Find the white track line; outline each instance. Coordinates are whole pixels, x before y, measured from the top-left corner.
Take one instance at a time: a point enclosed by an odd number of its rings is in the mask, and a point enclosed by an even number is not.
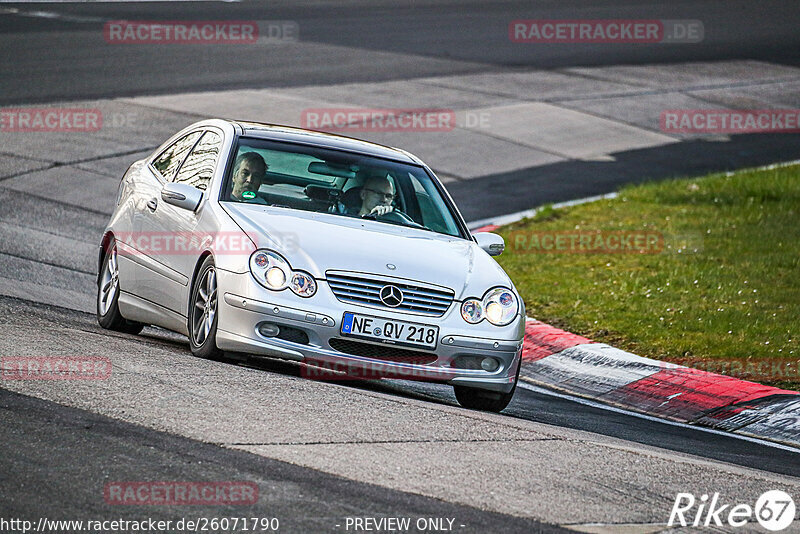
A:
[[[467,223],[469,229],[474,229],[489,225],[499,225],[501,226],[515,222],[527,217],[532,217],[543,208],[543,206],[505,215],[483,219]],[[614,192],[606,194],[593,196],[567,201],[557,203],[550,205],[554,209],[558,209],[596,201],[606,199],[612,199],[618,196],[618,192]]]
[[[748,436],[720,430],[677,422],[623,409],[587,399],[553,391],[528,383],[522,381],[527,379],[521,376],[518,386],[530,391],[567,400],[584,405],[660,423],[714,434],[727,437],[734,438],[758,444],[796,453],[800,453],[800,449],[774,442],[763,440]]]

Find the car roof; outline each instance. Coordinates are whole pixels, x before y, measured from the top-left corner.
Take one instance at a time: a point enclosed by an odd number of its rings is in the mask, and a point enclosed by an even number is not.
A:
[[[278,141],[291,142],[358,153],[412,164],[425,165],[418,158],[403,150],[340,135],[280,125],[243,121],[230,121],[242,129],[244,136]]]

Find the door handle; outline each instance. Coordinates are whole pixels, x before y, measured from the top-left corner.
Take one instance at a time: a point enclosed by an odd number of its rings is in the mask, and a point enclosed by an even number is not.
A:
[[[154,212],[157,208],[158,202],[156,198],[153,198],[147,202],[147,207],[151,210],[149,211]]]

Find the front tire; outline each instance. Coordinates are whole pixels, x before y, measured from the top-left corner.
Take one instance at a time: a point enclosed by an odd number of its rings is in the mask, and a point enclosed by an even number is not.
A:
[[[499,413],[501,411],[506,408],[512,399],[518,384],[521,365],[521,361],[519,361],[514,384],[510,392],[506,393],[501,393],[463,386],[453,386],[455,395],[457,400],[462,407],[469,409]]]
[[[191,352],[196,356],[203,358],[218,360],[223,359],[223,351],[219,350],[216,343],[218,299],[216,271],[213,256],[208,256],[201,266],[194,282],[190,300],[188,326]]]
[[[143,324],[127,320],[120,314],[118,303],[120,291],[118,257],[116,242],[112,238],[107,247],[107,252],[103,260],[98,278],[96,306],[98,323],[102,328],[131,334],[138,334],[144,326]]]

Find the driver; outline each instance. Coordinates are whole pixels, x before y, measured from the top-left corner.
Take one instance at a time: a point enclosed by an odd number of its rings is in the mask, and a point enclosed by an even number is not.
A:
[[[391,181],[385,176],[383,177],[374,177],[367,180],[362,188],[360,194],[362,201],[362,205],[358,215],[362,217],[366,215],[374,215],[381,216],[393,211],[392,203],[395,197],[395,190]]]

